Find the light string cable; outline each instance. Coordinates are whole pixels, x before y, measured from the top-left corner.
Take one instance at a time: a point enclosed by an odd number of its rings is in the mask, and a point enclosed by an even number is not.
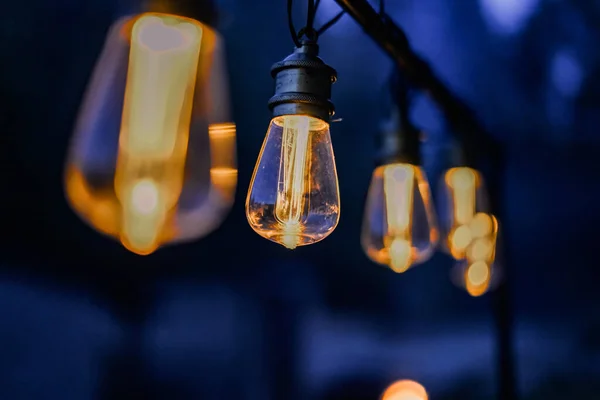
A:
[[[304,37],[311,41],[317,41],[319,36],[320,36],[339,21],[344,15],[346,11],[342,10],[318,29],[313,28],[317,11],[320,4],[320,0],[308,0],[308,8],[306,26],[296,32],[293,20],[293,0],[287,0],[287,6],[288,20],[289,30],[293,41],[296,47],[302,47],[301,39]]]

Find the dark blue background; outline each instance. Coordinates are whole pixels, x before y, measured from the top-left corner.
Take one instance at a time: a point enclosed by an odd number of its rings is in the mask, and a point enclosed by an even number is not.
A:
[[[238,128],[239,188],[235,206],[220,230],[198,242],[164,249],[149,257],[137,257],[90,229],[68,209],[62,190],[62,173],[67,146],[84,89],[111,22],[132,8],[125,1],[31,0],[5,2],[0,18],[0,239],[0,399],[246,399],[250,400],[375,399],[394,379],[416,379],[427,387],[433,399],[492,399],[497,391],[497,334],[490,294],[475,300],[449,282],[450,259],[442,255],[400,276],[370,263],[358,245],[363,207],[373,165],[373,138],[383,113],[381,89],[391,70],[391,62],[348,16],[321,38],[321,56],[340,73],[332,96],[343,122],[331,125],[342,199],[342,219],[336,231],[323,243],[290,251],[260,238],[247,226],[243,205],[249,181],[270,117],[265,103],[274,90],[268,68],[292,51],[283,1],[220,0],[220,29],[227,42],[234,114]],[[501,179],[506,269],[515,316],[513,345],[520,396],[524,399],[600,398],[600,326],[598,278],[600,176],[600,2],[589,0],[393,0],[385,7],[405,29],[414,45],[456,92],[466,99],[507,152]],[[429,176],[435,188],[449,141],[447,128],[436,108],[424,97],[418,97],[413,119],[429,133],[423,151]],[[339,11],[333,0],[323,0],[317,20],[320,25]],[[298,26],[305,6],[297,4]]]

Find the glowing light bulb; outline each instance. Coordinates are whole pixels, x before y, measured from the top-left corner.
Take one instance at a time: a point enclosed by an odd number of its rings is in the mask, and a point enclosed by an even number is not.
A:
[[[458,262],[455,268],[454,280],[459,285],[465,288],[469,294],[476,297],[485,294],[492,285],[495,276],[494,269],[498,230],[498,224],[496,218],[489,213],[486,193],[481,174],[472,168],[464,167],[457,167],[447,171],[444,176],[441,200],[445,202],[446,209],[442,210],[443,218],[442,226],[446,235],[445,250]]]
[[[222,41],[215,31],[195,20],[170,14],[147,13],[124,18],[111,27],[102,53],[94,71],[81,108],[67,162],[65,177],[66,194],[72,208],[97,230],[120,240],[130,250],[141,255],[150,254],[162,245],[198,238],[217,228],[232,204],[237,178],[235,155],[235,125],[230,120],[228,89]]]
[[[432,206],[429,185],[421,169],[410,164],[397,163],[380,166],[374,171],[368,195],[362,231],[362,244],[366,253],[374,262],[388,266],[396,272],[404,272],[413,265],[426,261],[432,254],[438,239],[438,232],[435,217]]]
[[[336,227],[339,219],[340,208],[338,182],[328,123],[317,118],[303,115],[288,115],[274,118],[271,122],[252,178],[246,204],[246,214],[251,227],[260,235],[290,249],[315,243],[327,237]]]
[[[384,393],[381,398],[381,400],[428,400],[428,395],[424,387],[418,383],[414,381],[407,380],[403,380],[395,383],[389,386]]]
[[[445,250],[457,260],[465,259],[468,250],[473,242],[492,234],[492,217],[488,212],[487,198],[481,175],[476,170],[466,167],[457,167],[447,171],[443,179],[444,185],[442,192],[442,201],[446,201],[446,209],[442,211],[442,227],[446,235]],[[482,244],[478,243],[478,249],[481,249]]]

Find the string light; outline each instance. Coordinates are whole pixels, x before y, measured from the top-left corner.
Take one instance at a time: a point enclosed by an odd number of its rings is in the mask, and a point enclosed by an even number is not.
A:
[[[332,83],[336,81],[336,72],[319,58],[317,40],[319,32],[312,26],[317,5],[310,0],[306,27],[296,34],[291,15],[292,2],[288,1],[289,25],[293,40],[297,47],[293,54],[273,66],[271,72],[275,80],[276,93],[268,103],[273,115],[252,178],[246,202],[246,213],[248,221],[253,230],[263,237],[280,244],[289,249],[318,242],[328,236],[336,228],[340,215],[340,205],[337,175],[330,134],[329,121],[335,110],[330,100]]]
[[[378,157],[378,167],[374,170],[368,194],[363,223],[361,243],[367,256],[376,263],[389,266],[393,271],[400,273],[407,271],[411,266],[426,261],[431,257],[439,235],[431,198],[429,184],[423,171],[419,166],[419,132],[412,124],[408,117],[409,99],[409,88],[394,74],[391,85],[393,92],[394,101],[390,118],[383,127],[380,134],[380,153]]]
[[[123,18],[111,28],[82,105],[66,167],[65,184],[67,197],[74,210],[97,230],[118,239],[132,252],[142,255],[153,253],[160,245],[201,237],[219,225],[232,203],[237,179],[235,156],[235,125],[230,121],[227,88],[221,39],[215,31],[196,20],[166,13],[146,13],[133,17]]]

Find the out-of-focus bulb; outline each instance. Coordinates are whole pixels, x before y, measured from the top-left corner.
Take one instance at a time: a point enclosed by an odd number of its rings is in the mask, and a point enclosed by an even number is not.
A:
[[[369,258],[379,264],[386,265],[396,272],[404,272],[415,264],[421,263],[429,259],[438,240],[438,232],[435,215],[432,206],[429,185],[425,176],[420,168],[410,164],[396,163],[378,167],[374,172],[369,190],[363,224],[361,241],[364,249]]]
[[[459,284],[465,288],[471,296],[480,296],[487,292],[490,287],[494,275],[493,266],[495,259],[498,231],[498,223],[496,219],[488,210],[487,198],[481,174],[472,168],[458,167],[447,171],[444,177],[444,189],[441,194],[446,201],[445,217],[443,221],[443,226],[447,235],[445,243],[447,252],[458,261],[457,269],[461,271],[459,275]]]
[[[489,238],[493,235],[494,217],[488,212],[488,203],[482,176],[478,171],[467,167],[457,167],[447,171],[444,177],[444,190],[442,190],[442,197],[446,204],[446,209],[442,211],[442,227],[446,235],[445,250],[457,260],[462,260],[466,258],[469,251],[477,253],[484,251],[485,246],[489,247]]]
[[[142,255],[149,254],[162,245],[201,237],[217,227],[232,204],[237,178],[235,155],[235,125],[230,121],[228,89],[221,39],[215,31],[195,20],[170,14],[146,13],[120,20],[111,28],[82,105],[67,163],[65,178],[67,198],[75,211],[100,232],[119,239],[129,250]]]
[[[328,123],[320,119],[304,115],[288,115],[274,118],[271,122],[252,178],[246,204],[247,218],[252,228],[260,235],[290,249],[315,243],[327,237],[335,228],[339,219],[340,208],[338,182]]]
[[[382,396],[380,400],[428,400],[428,395],[424,387],[420,384],[414,381],[408,380],[403,380],[394,383],[388,387]]]

